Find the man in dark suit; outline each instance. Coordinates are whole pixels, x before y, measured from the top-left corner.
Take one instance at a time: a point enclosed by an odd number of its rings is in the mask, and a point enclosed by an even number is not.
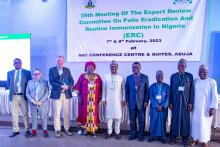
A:
[[[70,136],[74,134],[69,130],[70,126],[70,98],[72,98],[72,94],[71,87],[73,86],[74,82],[71,73],[69,69],[65,67],[63,67],[64,63],[64,57],[62,56],[58,56],[57,59],[57,66],[53,67],[49,69],[49,81],[52,87],[51,92],[50,98],[53,100],[54,116],[54,121],[55,137],[60,138],[61,136],[61,130],[60,115],[62,107],[63,107],[64,113],[64,127],[66,135]]]
[[[133,74],[128,76],[126,80],[125,89],[125,93],[126,103],[129,109],[130,127],[130,133],[129,140],[132,140],[136,138],[137,136],[137,127],[136,120],[138,116],[138,121],[139,125],[138,134],[139,141],[143,141],[144,140],[145,120],[145,114],[146,108],[148,104],[148,99],[149,83],[148,76],[144,75],[145,74],[140,73],[141,66],[139,62],[134,62],[132,65]]]
[[[7,89],[9,89],[9,93],[10,109],[12,116],[12,121],[13,131],[12,135],[8,136],[11,138],[14,137],[19,134],[19,123],[18,125],[19,119],[19,111],[21,108],[22,113],[24,117],[25,135],[27,138],[31,137],[31,135],[29,129],[29,125],[28,106],[27,99],[25,95],[25,94],[27,83],[31,78],[31,72],[22,68],[22,63],[21,59],[15,57],[13,66],[14,64],[15,69],[8,72],[7,75]]]

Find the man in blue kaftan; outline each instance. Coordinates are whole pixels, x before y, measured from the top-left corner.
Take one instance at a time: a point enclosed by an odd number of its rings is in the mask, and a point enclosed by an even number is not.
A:
[[[169,107],[172,112],[171,124],[170,133],[170,143],[171,145],[175,144],[175,140],[177,136],[181,136],[182,138],[184,147],[188,147],[188,139],[190,135],[190,112],[192,111],[193,107],[194,94],[193,77],[191,73],[185,72],[186,66],[186,60],[184,59],[180,59],[178,63],[178,72],[173,74],[171,77],[170,82],[170,92]]]
[[[148,141],[150,142],[157,138],[160,138],[162,143],[165,143],[166,139],[166,124],[168,112],[168,105],[170,92],[170,88],[168,84],[164,83],[163,82],[163,72],[159,70],[159,71],[156,72],[156,78],[157,82],[151,85],[150,88],[149,96],[150,102],[150,126],[149,130],[150,134]]]

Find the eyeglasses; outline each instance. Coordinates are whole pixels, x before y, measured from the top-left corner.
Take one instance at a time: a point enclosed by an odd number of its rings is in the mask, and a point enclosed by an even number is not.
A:
[[[32,75],[36,76],[40,74],[41,73],[33,73]]]

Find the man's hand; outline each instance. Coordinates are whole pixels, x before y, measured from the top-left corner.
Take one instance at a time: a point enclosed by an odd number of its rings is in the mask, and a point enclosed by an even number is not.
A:
[[[33,100],[32,99],[32,103],[35,105],[37,105],[37,101]]]
[[[173,104],[169,104],[169,108],[172,112],[173,108]]]
[[[42,104],[42,101],[38,101],[37,104],[39,106],[43,105]]]
[[[107,103],[106,100],[102,102],[104,107],[105,105],[106,107]]]
[[[209,115],[210,117],[214,115],[215,111],[215,109],[214,108],[210,108],[209,111]]]
[[[158,113],[159,112],[162,112],[162,106],[160,104],[157,108]]]
[[[66,91],[64,90],[68,90],[69,86],[67,85],[63,85],[61,86],[62,90]]]
[[[188,111],[191,112],[192,110],[192,104],[188,104]]]
[[[121,104],[122,107],[126,106],[125,105],[125,101],[122,101]]]
[[[147,108],[148,104],[147,102],[144,102],[144,108]]]

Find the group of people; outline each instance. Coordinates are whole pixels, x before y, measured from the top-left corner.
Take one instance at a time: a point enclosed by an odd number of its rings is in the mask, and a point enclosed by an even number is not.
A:
[[[73,96],[72,95],[73,90],[77,92],[79,98],[78,109],[78,116],[77,120],[80,127],[80,132],[84,135],[90,135],[95,136],[99,126],[99,114],[98,107],[100,100],[106,109],[107,130],[107,134],[104,138],[108,139],[113,136],[113,123],[114,121],[115,135],[115,139],[121,139],[120,130],[122,115],[122,108],[127,106],[129,111],[130,129],[129,141],[138,138],[140,142],[144,140],[146,107],[150,106],[150,119],[149,136],[148,141],[150,142],[156,139],[160,139],[162,143],[166,143],[166,125],[169,108],[172,112],[170,133],[170,144],[175,144],[176,137],[181,136],[185,147],[189,145],[188,139],[191,135],[193,139],[192,146],[201,141],[205,147],[210,139],[212,117],[218,106],[218,101],[217,86],[215,80],[208,77],[208,69],[206,65],[201,65],[198,72],[199,78],[194,80],[192,74],[185,71],[186,67],[186,59],[180,59],[178,63],[178,72],[171,75],[170,86],[163,81],[163,71],[159,70],[156,73],[156,82],[149,86],[149,80],[147,75],[141,73],[141,64],[137,62],[132,63],[132,71],[134,72],[125,79],[122,75],[118,74],[118,64],[115,60],[110,63],[110,72],[103,79],[95,72],[96,66],[94,62],[86,62],[85,67],[85,73],[82,73],[75,85],[69,68],[64,67],[64,56],[58,56],[56,60],[58,65],[49,69],[49,82],[51,86],[51,91],[50,93],[48,81],[41,79],[41,73],[40,69],[35,69],[31,72],[22,68],[22,61],[18,58],[14,59],[14,65],[15,69],[8,72],[7,77],[7,87],[9,90],[10,107],[12,118],[13,134],[9,137],[14,137],[19,134],[19,128],[18,124],[19,114],[19,109],[21,109],[24,117],[25,135],[27,138],[32,137],[37,135],[37,119],[39,114],[41,116],[43,132],[43,137],[49,137],[47,129],[47,119],[48,97],[52,98],[54,114],[54,123],[55,137],[59,138],[62,136],[61,129],[61,124],[60,117],[62,108],[64,113],[64,124],[65,134],[69,136],[73,135],[70,129],[70,100]],[[30,132],[28,112],[28,103],[31,111],[32,127],[32,132]],[[192,111],[192,119],[189,117]],[[137,127],[137,119],[138,121],[138,130]]]

